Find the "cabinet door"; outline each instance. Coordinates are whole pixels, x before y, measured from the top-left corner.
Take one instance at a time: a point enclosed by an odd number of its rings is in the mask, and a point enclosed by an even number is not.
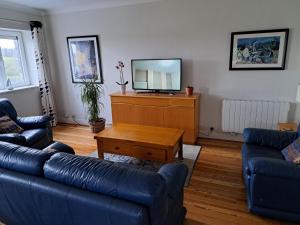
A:
[[[112,109],[113,123],[131,123],[144,125],[159,126],[163,126],[164,124],[164,111],[163,107],[151,106],[134,105],[123,103],[113,103],[112,105]]]
[[[184,129],[185,131],[183,138],[184,143],[194,143],[195,141],[194,133],[195,125],[195,121],[194,108],[190,107],[175,106],[173,107],[168,107],[166,108],[164,116],[165,120],[165,126],[167,127]]]

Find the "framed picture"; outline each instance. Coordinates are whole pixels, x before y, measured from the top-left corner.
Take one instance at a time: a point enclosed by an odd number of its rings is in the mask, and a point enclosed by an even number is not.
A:
[[[229,69],[232,70],[284,70],[285,68],[286,53],[287,45],[288,41],[289,29],[277,29],[275,30],[263,30],[257,31],[235,32],[231,33],[231,39],[230,62]]]
[[[96,79],[96,83],[103,83],[100,55],[98,36],[95,35],[91,36],[85,36],[67,37],[70,64],[72,79],[72,83],[81,83],[85,80],[92,79]]]

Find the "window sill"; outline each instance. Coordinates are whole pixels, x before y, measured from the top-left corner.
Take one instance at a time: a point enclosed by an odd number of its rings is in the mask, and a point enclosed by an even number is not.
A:
[[[28,85],[30,86],[18,87],[11,90],[6,89],[2,90],[0,90],[0,94],[13,92],[25,90],[36,88],[38,88],[38,86],[36,85]]]

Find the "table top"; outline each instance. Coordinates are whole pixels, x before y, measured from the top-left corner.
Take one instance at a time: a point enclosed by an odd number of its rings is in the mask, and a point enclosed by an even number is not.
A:
[[[165,146],[174,146],[183,135],[185,130],[174,128],[168,128],[149,126],[130,124],[125,124],[119,123],[105,129],[94,136],[95,139],[102,138],[131,141],[142,143],[153,144]]]
[[[283,131],[297,131],[298,125],[297,123],[278,123],[278,130]]]
[[[200,97],[200,93],[194,93],[194,94],[189,96],[187,95],[183,92],[176,92],[172,94],[164,93],[159,93],[143,92],[137,93],[139,92],[133,92],[129,91],[124,94],[123,94],[120,92],[111,93],[110,96],[115,97],[132,97],[143,98],[147,97],[156,98],[170,98],[191,99],[197,99]]]

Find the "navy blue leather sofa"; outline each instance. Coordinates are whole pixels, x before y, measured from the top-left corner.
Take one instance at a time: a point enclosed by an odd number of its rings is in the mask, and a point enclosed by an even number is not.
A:
[[[0,117],[6,115],[7,115],[13,120],[21,127],[25,130],[19,134],[14,133],[8,134],[0,134],[0,141],[3,141],[39,149],[42,149],[49,145],[53,140],[52,129],[50,123],[50,117],[46,116],[19,117],[18,116],[16,111],[14,107],[11,102],[7,99],[2,98],[0,101]]]
[[[95,158],[77,156],[70,154],[46,150],[37,150],[8,143],[0,142],[0,220],[8,225],[109,225],[182,225],[186,212],[183,206],[183,188],[188,168],[182,164],[165,164],[158,172],[154,172],[138,169],[127,164],[115,163],[99,160]]]
[[[287,146],[300,136],[300,125],[297,132],[284,132],[271,130],[248,128],[244,130],[244,136],[245,142],[242,148],[243,176],[247,192],[248,204],[250,211],[256,214],[280,219],[300,222],[300,197],[299,193],[300,189],[300,165],[285,161],[280,151]]]

